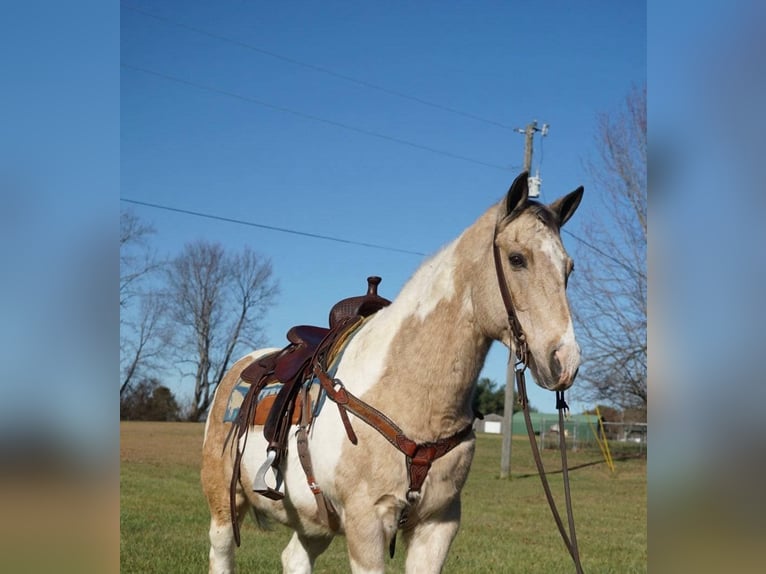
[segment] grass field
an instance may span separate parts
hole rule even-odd
[[[144,573],[207,572],[207,533],[209,516],[198,478],[203,425],[188,423],[122,423],[121,428],[121,501],[120,532],[121,572]],[[511,480],[498,479],[501,439],[498,435],[479,435],[476,456],[463,496],[463,521],[444,569],[445,573],[561,573],[575,571],[546,503],[526,437],[514,437]],[[612,476],[597,450],[569,452],[570,477],[578,540],[585,573],[645,573],[647,568],[646,491],[646,460],[633,458],[616,461],[616,472]],[[281,572],[280,554],[291,533],[277,524],[269,531],[258,530],[249,518],[242,529],[242,547],[236,553],[240,572]],[[315,572],[329,574],[349,572],[344,539],[340,536],[317,561]],[[561,474],[550,474],[551,487],[563,509]],[[549,472],[560,468],[556,451],[545,451],[544,460]],[[403,547],[390,563],[389,572],[403,572]]]

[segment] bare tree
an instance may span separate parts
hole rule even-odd
[[[121,398],[129,390],[131,383],[144,376],[148,376],[159,369],[162,352],[169,339],[170,332],[163,327],[164,302],[162,296],[147,289],[146,282],[160,270],[162,265],[152,253],[149,237],[154,233],[154,228],[140,220],[136,215],[129,211],[122,211],[120,222],[120,366],[121,370],[120,391]]]
[[[634,88],[626,98],[624,107],[617,113],[600,115],[596,135],[597,158],[587,163],[597,192],[590,196],[602,198],[604,217],[585,225],[586,241],[577,245],[577,272],[573,277],[573,306],[584,359],[580,377],[585,381],[587,399],[595,401],[604,401],[623,408],[647,408],[647,271],[646,267],[647,215],[646,88]]]
[[[172,341],[172,332],[167,327],[164,317],[166,310],[166,302],[163,296],[158,293],[146,292],[139,295],[140,304],[133,318],[121,318],[121,338],[120,342],[121,372],[120,397],[124,395],[134,381],[142,374],[151,373],[161,370],[166,347]]]
[[[168,316],[177,334],[176,346],[180,363],[192,364],[192,372],[182,373],[194,378],[194,394],[188,420],[198,421],[209,407],[214,391],[229,367],[233,357],[246,345],[250,348],[260,345],[261,326],[260,322],[273,301],[278,291],[277,282],[273,280],[271,263],[247,248],[240,254],[227,254],[222,245],[200,241],[186,245],[182,253],[170,263],[167,274],[167,292]]]
[[[132,211],[122,211],[120,219],[120,306],[121,310],[125,309],[133,298],[141,294],[140,285],[141,281],[160,268],[161,264],[157,262],[150,248],[149,237],[156,232],[153,227],[143,222]]]

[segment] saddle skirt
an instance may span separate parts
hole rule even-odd
[[[264,374],[269,378],[266,382],[261,382],[256,401],[255,411],[250,424],[257,426],[265,425],[271,410],[280,392],[284,388],[284,383],[273,370]],[[224,418],[224,422],[236,422],[238,418],[240,409],[247,395],[253,391],[253,379],[251,374],[247,380],[241,377],[231,392]],[[328,372],[332,377],[336,371],[341,358],[348,344],[361,327],[365,320],[360,320],[354,324],[334,342],[328,353],[328,360],[330,367]],[[312,419],[320,414],[326,398],[326,393],[322,388],[319,380],[308,369],[306,379],[302,381],[302,386],[307,389],[311,402]],[[303,406],[303,393],[297,393],[290,417],[290,424],[295,426],[299,423]],[[257,364],[268,364],[274,357],[267,355],[256,360],[248,369]],[[282,351],[274,351],[273,356],[279,355]]]

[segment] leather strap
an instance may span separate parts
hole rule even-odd
[[[569,485],[568,471],[564,430],[563,409],[559,409],[559,424],[560,448],[562,455],[562,470],[566,501],[567,514],[571,537],[567,533],[551,492],[535,436],[530,416],[526,390],[524,370],[518,368],[515,372],[519,397],[522,401],[522,409],[532,452],[546,497],[553,516],[562,538],[574,562],[577,574],[583,574],[575,532]]]
[[[566,458],[566,439],[564,435],[564,403],[563,396],[555,403],[559,413],[559,438],[560,442],[562,470],[564,477],[564,493],[566,497],[567,515],[571,537],[567,534],[552,495],[548,482],[529,413],[529,402],[527,398],[526,380],[524,376],[529,360],[529,349],[526,336],[522,328],[513,305],[513,299],[506,280],[500,253],[495,237],[492,241],[492,254],[495,261],[495,269],[498,284],[505,309],[517,359],[515,375],[518,388],[519,402],[524,413],[524,421],[540,479],[554,519],[575,566],[577,574],[583,573],[574,525],[574,517],[572,513],[572,502],[569,491],[569,477]]]
[[[312,420],[309,391],[309,387],[305,386],[303,391],[303,404],[300,424],[296,436],[296,441],[298,456],[310,489],[315,497],[319,520],[336,533],[339,529],[339,518],[336,510],[324,495],[315,478],[308,443],[308,434],[307,430]]]
[[[493,255],[498,283],[507,316],[513,344],[516,353],[517,361],[515,371],[515,377],[518,389],[518,396],[523,412],[532,451],[544,491],[555,521],[564,542],[574,562],[577,574],[583,574],[575,532],[569,484],[564,427],[563,412],[567,408],[562,395],[557,398],[557,407],[559,414],[559,424],[560,446],[562,461],[562,469],[569,529],[571,538],[567,533],[558,511],[549,486],[531,421],[525,381],[525,372],[528,364],[529,352],[526,336],[516,315],[512,297],[508,287],[502,264],[500,250],[496,243],[496,237],[493,237]]]
[[[418,443],[407,437],[400,427],[380,411],[358,398],[347,390],[340,380],[329,378],[321,361],[314,361],[314,371],[329,399],[337,404],[349,439],[355,445],[358,440],[346,412],[350,412],[377,431],[396,448],[406,456],[409,479],[408,499],[412,499],[414,494],[420,491],[433,462],[446,454],[466,439],[473,431],[471,422],[453,435],[434,442]]]
[[[500,249],[495,242],[497,238],[493,238],[493,256],[498,284],[505,309],[513,343],[518,361],[526,365],[528,362],[528,348],[526,336],[516,315],[511,293],[508,288],[506,279],[502,264]]]
[[[242,403],[236,420],[232,426],[224,442],[224,451],[233,434],[236,434],[236,440],[231,444],[235,449],[235,456],[230,485],[230,511],[232,519],[233,532],[236,545],[240,547],[240,532],[238,515],[236,505],[236,488],[241,472],[241,460],[246,447],[249,426],[254,416],[258,394],[263,387],[270,379],[271,373],[265,371],[258,382],[249,390]],[[239,442],[244,436],[244,441],[240,448]]]

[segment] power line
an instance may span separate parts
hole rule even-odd
[[[229,43],[291,64],[318,72],[370,89],[411,101],[487,124],[513,131],[514,128],[497,121],[430,101],[360,79],[313,64],[305,62],[231,38],[199,28],[181,23],[166,17],[158,15],[121,2],[122,7],[155,19],[159,21],[221,41]]]
[[[121,2],[121,7],[162,22],[244,48],[291,64],[322,73],[368,88],[498,127],[514,131],[518,129],[502,123],[394,90],[313,64],[305,62],[231,38],[173,20]],[[121,62],[121,67],[131,69],[179,83],[238,99],[304,118],[374,137],[472,163],[506,171],[518,169],[514,166],[506,167],[477,160],[390,136],[341,123],[273,104],[254,98],[203,85],[159,72],[127,64]],[[192,215],[322,239],[422,256],[426,254],[418,252],[325,236],[221,217],[124,198],[125,202]],[[632,268],[567,230],[562,230],[577,241],[632,273]]]
[[[378,249],[388,251],[420,256],[425,256],[425,254],[420,252],[341,238],[274,226],[220,216],[184,209],[126,198],[120,198],[120,201],[132,204],[210,219],[264,229],[301,236],[359,246]]]
[[[285,233],[353,245],[412,255],[425,256],[426,254],[421,252],[336,237],[307,232],[237,219],[200,212],[153,203],[127,198],[119,198],[122,202],[204,218]],[[596,247],[590,243],[567,230],[562,228],[562,231],[600,255],[611,260],[633,274],[633,271],[627,265]]]
[[[434,148],[402,139],[342,123],[277,105],[261,100],[214,87],[201,84],[160,72],[122,62],[121,67],[168,80],[181,84],[258,105],[306,119],[322,123],[354,132],[418,149],[460,160],[505,171],[512,171],[512,167],[501,166]]]
[[[625,263],[606,253],[592,244],[569,231],[563,228],[562,231],[570,236],[587,247],[594,251],[598,254],[610,260],[627,271],[627,272],[632,275],[637,271],[626,264]]]

